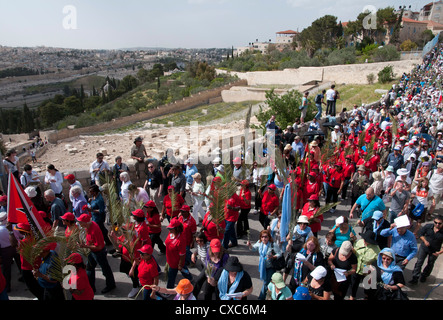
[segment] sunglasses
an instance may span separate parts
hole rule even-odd
[[[434,224],[437,225],[442,225],[443,223],[443,222],[438,222],[434,221]]]

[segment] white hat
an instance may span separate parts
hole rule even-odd
[[[308,216],[302,215],[300,215],[297,221],[297,223],[309,223],[309,221],[307,217]]]
[[[409,171],[407,169],[403,168],[397,170],[397,175],[401,176],[408,175],[409,173]]]
[[[327,276],[327,270],[322,266],[317,266],[310,274],[315,280],[319,280]]]
[[[408,217],[407,215],[403,215],[394,219],[394,222],[397,228],[406,227],[410,226],[410,222]]]
[[[220,166],[216,167],[217,170],[222,172],[226,171],[224,169],[224,165],[218,165]]]
[[[37,193],[35,188],[33,187],[28,187],[25,189],[25,193],[26,193],[28,197],[32,198],[37,196]]]
[[[340,126],[339,125],[335,125],[334,128],[335,129],[340,129]]]

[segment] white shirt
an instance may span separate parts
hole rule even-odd
[[[62,192],[63,188],[62,184],[63,182],[63,178],[60,172],[58,171],[57,170],[54,176],[53,176],[48,172],[46,172],[45,177],[45,183],[49,184],[51,189],[53,190],[55,194],[58,194]],[[51,181],[51,180],[55,180],[56,181]]]
[[[438,169],[434,169],[434,171],[429,181],[429,185],[432,190],[435,194],[443,194],[443,173],[438,175],[437,170]]]
[[[327,100],[331,100],[330,101],[334,100],[335,96],[335,90],[331,89],[329,89],[328,91],[327,89],[326,96]]]
[[[101,172],[105,170],[110,170],[109,164],[105,161],[103,160],[100,164],[97,160],[93,162],[90,167],[91,180],[99,180],[99,176],[98,173],[92,171],[95,170],[93,169],[100,168],[100,172]]]

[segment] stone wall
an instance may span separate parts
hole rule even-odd
[[[396,61],[373,63],[355,64],[320,67],[302,67],[295,69],[287,69],[275,71],[266,71],[248,72],[244,73],[240,72],[228,72],[232,75],[236,75],[241,79],[246,80],[249,86],[270,85],[301,85],[310,81],[326,82],[327,81],[334,82],[338,84],[366,84],[367,80],[366,76],[371,73],[376,74],[386,66],[392,65],[396,75],[399,76],[404,72],[410,72],[416,64],[421,63],[420,59],[415,60]],[[220,73],[229,73],[224,70],[216,70]]]

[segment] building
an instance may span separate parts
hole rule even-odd
[[[419,42],[422,37],[423,32],[428,29],[428,22],[426,21],[419,21],[403,17],[401,23],[402,27],[400,31],[399,38],[400,43],[408,39],[414,42]]]
[[[276,33],[276,39],[275,43],[278,45],[279,44],[292,44],[290,43],[294,42],[294,37],[299,34],[299,32],[291,30],[287,30],[285,31],[281,31]]]
[[[418,17],[418,21],[428,21],[428,20],[443,24],[443,1],[439,1],[437,2],[432,2],[427,4],[421,9],[419,14]]]

